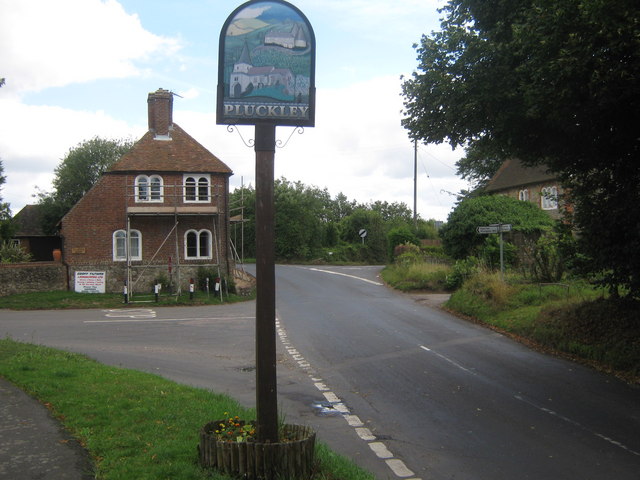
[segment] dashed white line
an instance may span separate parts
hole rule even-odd
[[[425,346],[421,345],[420,348],[428,352],[432,353],[442,359],[458,368],[472,375],[476,375],[477,374],[473,371],[463,366],[451,359]]]
[[[309,372],[309,377],[317,389],[322,392],[324,397],[331,405],[331,409],[342,414],[349,426],[353,427],[358,437],[367,443],[371,449],[379,458],[384,459],[386,464],[391,470],[396,477],[405,479],[414,475],[412,471],[407,468],[403,461],[395,457],[381,441],[374,441],[378,438],[367,428],[358,416],[351,414],[348,408],[336,394],[330,390],[322,378],[314,376],[312,367],[304,358],[286,339],[287,335],[278,319],[276,319],[276,328],[284,346],[291,357],[300,366]],[[358,277],[353,277],[373,283],[375,283]],[[416,478],[410,480],[420,480],[422,479]],[[336,273],[327,271],[327,273]],[[346,276],[350,275],[341,274]]]
[[[378,457],[384,459],[388,459],[393,458],[393,455],[382,442],[372,442],[368,445]]]
[[[578,422],[547,408],[536,404],[518,395],[514,395],[514,398],[527,404],[543,412],[558,418],[583,430],[603,440],[636,456],[640,456],[640,453],[635,451],[623,444],[602,434],[592,431]]]
[[[397,459],[390,459],[386,460],[387,464],[396,475],[397,476],[403,478],[411,477],[415,474],[411,470],[407,468],[405,464],[401,460]]]

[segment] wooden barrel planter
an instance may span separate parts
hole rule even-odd
[[[240,442],[219,440],[214,432],[221,421],[207,423],[200,431],[200,442],[198,447],[200,464],[204,467],[211,467],[231,476],[241,477],[251,480],[279,480],[290,479],[305,480],[311,478],[313,469],[315,445],[315,432],[309,427],[298,425],[283,425],[282,436],[286,441],[275,443],[261,443],[249,440]]]

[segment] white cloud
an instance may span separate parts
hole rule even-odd
[[[7,77],[7,85],[2,89],[12,93],[41,90],[49,87],[62,86],[104,78],[120,78],[141,75],[144,70],[136,62],[147,60],[154,54],[173,54],[181,47],[176,40],[154,35],[143,28],[137,15],[128,15],[116,0],[30,0],[26,1],[0,0],[0,46],[0,63],[3,69],[2,76]]]
[[[250,19],[252,18],[256,18],[266,11],[272,7],[268,6],[266,7],[262,7],[246,8],[239,12],[236,16],[237,19],[244,18]]]
[[[6,182],[1,193],[4,200],[10,202],[14,214],[26,204],[34,202],[32,196],[36,186],[45,191],[50,190],[54,170],[69,150],[85,140],[98,136],[105,138],[130,138],[137,140],[147,128],[131,126],[123,121],[115,119],[101,112],[78,111],[52,106],[29,106],[14,100],[2,99],[0,103],[0,110],[3,114],[0,118],[0,130],[3,134],[0,138],[0,157],[3,163]]]
[[[276,149],[275,164],[275,176],[327,189],[333,197],[342,191],[349,199],[364,203],[376,200],[405,203],[413,209],[414,146],[400,124],[402,103],[398,78],[389,75],[341,88],[317,90],[316,127],[305,129],[301,136],[291,127],[277,127],[277,138],[283,142],[293,133],[286,147]],[[462,154],[446,145],[420,145],[418,152],[418,213],[424,218],[435,218],[445,220],[456,199],[447,192],[457,192],[467,184],[455,176],[455,162]],[[242,176],[245,184],[254,184],[255,162],[255,150],[246,147],[237,132],[229,133],[224,126],[215,126],[215,115],[176,111],[174,120],[231,168],[235,174],[231,180],[232,187],[239,187]],[[239,130],[245,140],[253,139],[254,131],[252,126],[240,126]]]

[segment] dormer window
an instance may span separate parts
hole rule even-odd
[[[210,202],[210,174],[198,174],[196,175],[184,175],[184,202]]]
[[[145,175],[140,175],[136,177],[135,184],[135,192],[136,202],[163,202],[163,181],[161,176],[157,175],[153,175],[149,176]]]

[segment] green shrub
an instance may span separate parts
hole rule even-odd
[[[232,293],[236,293],[235,284],[232,278],[219,274],[219,269],[212,267],[199,267],[197,271],[196,287],[200,291],[206,291],[207,285],[207,279],[209,279],[209,291],[214,293],[216,280],[219,276],[221,279],[221,283],[220,288],[226,289],[224,293]]]
[[[451,272],[448,276],[446,282],[446,288],[449,290],[455,290],[461,287],[465,280],[478,271],[479,267],[479,260],[472,256],[465,259],[457,260],[453,266]]]
[[[5,241],[0,244],[0,263],[17,263],[28,262],[32,260],[32,255],[26,252],[23,248],[18,245],[10,243],[9,241]]]

